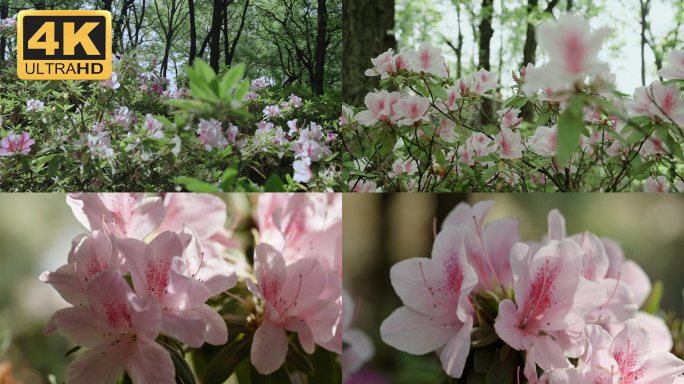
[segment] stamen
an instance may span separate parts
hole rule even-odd
[[[505,292],[503,285],[501,284],[499,279],[498,278],[486,251],[483,241],[483,238],[478,224],[475,216],[473,216],[474,224],[475,222],[475,227],[479,237],[485,256],[488,263],[491,269],[497,283],[501,288],[502,292]]]
[[[298,291],[292,303],[287,307],[285,309],[283,312],[287,312],[292,307],[296,305],[296,300],[301,290],[302,282],[302,276],[300,273],[299,277],[300,279]]]
[[[618,271],[618,276],[616,284],[613,292],[611,295],[604,304],[599,307],[599,310],[603,309],[612,299],[616,293],[620,280],[621,275],[621,271]]]
[[[204,252],[201,252],[201,255],[200,264],[196,273],[191,276],[194,277],[198,274],[201,269],[201,268],[203,265],[203,260]]]
[[[517,376],[516,374],[517,380],[517,384],[520,384],[520,366],[518,366],[517,369]]]
[[[438,300],[431,288],[428,286],[424,273],[422,265],[422,262],[419,262],[421,273],[425,286],[430,294],[431,297],[439,304],[445,307],[446,308],[456,311],[457,309]],[[451,288],[452,294],[453,292],[453,288]]]
[[[435,239],[437,236],[437,217],[433,218],[433,233]]]
[[[547,258],[546,262],[546,265],[544,279],[541,291],[538,297],[537,303],[536,305],[531,307],[531,309],[530,314],[525,317],[525,319],[521,325],[523,328],[526,322],[532,315],[536,306],[537,308],[544,294],[545,287],[548,276],[549,268],[549,261]]]
[[[225,293],[239,301],[243,303],[247,303],[248,302],[244,299],[238,296],[233,294],[228,291],[224,291],[224,293]]]

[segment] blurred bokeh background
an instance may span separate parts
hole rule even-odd
[[[665,288],[660,308],[667,312],[673,312],[681,319],[684,308],[684,196],[675,194],[451,194],[345,194],[343,202],[343,245],[344,285],[355,300],[357,313],[354,327],[362,329],[372,337],[376,350],[375,356],[360,375],[363,379],[354,383],[373,384],[389,383],[404,384],[437,383],[441,370],[437,355],[412,356],[388,346],[381,341],[379,327],[383,320],[402,304],[391,285],[389,271],[392,265],[404,259],[415,257],[430,257],[433,238],[433,218],[437,219],[438,229],[448,213],[461,201],[471,204],[481,200],[492,199],[496,202],[485,223],[504,217],[518,217],[521,221],[520,231],[523,241],[539,241],[547,231],[547,213],[557,207],[565,217],[568,235],[588,230],[597,235],[616,239],[622,244],[626,258],[635,260],[649,276],[652,282],[661,280]]]
[[[64,194],[12,194],[2,193],[0,197],[0,383],[14,383],[10,377],[24,384],[35,384],[50,383],[48,376],[53,374],[61,384],[72,356],[65,358],[65,353],[75,346],[57,332],[46,337],[42,332],[49,318],[55,311],[68,305],[51,286],[43,283],[38,279],[41,273],[48,270],[53,271],[66,263],[72,240],[77,234],[88,232],[74,217]],[[254,227],[251,212],[259,196],[233,193],[220,195],[227,205],[226,229],[230,229],[236,218],[240,219],[234,237],[241,241],[242,249],[234,252],[244,252],[254,243],[251,231]]]

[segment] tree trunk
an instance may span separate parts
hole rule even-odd
[[[568,13],[572,12],[573,6],[573,0],[567,0],[567,10],[566,8],[567,13]]]
[[[641,72],[642,86],[645,86],[645,56],[646,34],[646,18],[648,11],[649,0],[644,1],[640,0],[641,18],[641,43],[640,47],[641,51]]]
[[[324,76],[327,46],[326,42],[328,14],[326,0],[318,0],[317,39],[316,43],[315,66],[313,84],[313,91],[315,96],[319,96],[324,94]]]
[[[461,79],[462,65],[461,59],[462,57],[463,35],[462,35],[460,19],[460,4],[457,4],[458,29],[458,37],[456,53],[457,59],[457,79]]]
[[[197,37],[195,15],[195,11],[194,7],[195,5],[194,0],[188,0],[189,13],[190,23],[190,42],[189,61],[189,65],[192,66],[194,62],[196,56],[197,46]]]
[[[535,26],[531,22],[527,22],[527,28],[526,39],[523,52],[523,58],[522,67],[523,67],[530,63],[535,65],[536,59],[536,49],[537,45],[535,35]],[[528,0],[527,10],[528,16],[537,8],[538,4],[538,0]]]
[[[123,2],[121,14],[118,19],[114,30],[114,34],[112,46],[114,52],[118,52],[118,45],[123,35],[123,23],[124,19],[126,19],[129,7],[133,4],[133,0],[124,0]],[[122,42],[122,52],[124,47]]]
[[[103,9],[103,10],[110,11],[111,13],[112,4],[113,0],[104,0]]]
[[[210,65],[217,74],[219,72],[220,52],[220,41],[223,6],[223,0],[214,0],[213,14],[212,17],[211,39],[209,44],[210,52]]]
[[[356,107],[362,106],[367,93],[372,92],[377,85],[378,77],[369,77],[364,74],[365,70],[372,66],[370,59],[377,56],[391,48],[396,50],[397,44],[393,34],[387,32],[394,28],[394,0],[342,0],[343,23],[342,68],[342,79],[343,85],[342,98],[343,102]]]
[[[236,48],[245,24],[246,16],[248,9],[250,0],[247,0],[244,8],[242,16],[241,23],[235,38],[234,39],[230,48],[230,52],[228,54],[226,58],[226,65],[230,67],[232,64]]]
[[[481,13],[482,17],[479,27],[479,54],[478,63],[479,67],[489,71],[491,70],[490,60],[491,46],[491,40],[493,36],[492,20],[493,16],[493,0],[483,0]],[[493,102],[488,99],[483,99],[482,108],[483,117],[482,122],[484,125],[488,121],[487,116],[490,119],[494,119]]]
[[[8,5],[6,1],[3,1],[0,5],[0,20],[8,18],[9,5]],[[5,60],[6,38],[4,37],[0,39],[0,61],[4,61]]]

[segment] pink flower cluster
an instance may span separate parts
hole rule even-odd
[[[342,310],[342,262],[341,255],[342,215],[340,194],[267,194],[260,197],[256,213],[261,243],[255,249],[254,265],[257,287],[250,278],[246,280],[249,290],[262,304],[261,322],[254,336],[251,352],[252,364],[261,374],[269,374],[275,371],[284,363],[288,349],[287,331],[297,333],[300,344],[306,353],[313,353],[316,344],[328,350],[342,354],[343,323],[340,318]]]
[[[199,127],[197,131],[199,135],[199,141],[203,144],[206,151],[210,151],[215,148],[222,149],[231,144],[235,144],[238,133],[238,128],[230,123],[227,131],[224,133],[220,122],[212,118],[208,121],[200,118]]]
[[[15,15],[9,18],[4,19],[0,20],[0,32],[4,29],[16,28],[17,24],[17,16],[15,13]]]
[[[0,142],[0,156],[10,156],[29,153],[30,151],[30,147],[35,144],[35,140],[31,139],[29,132],[24,132],[21,134],[14,134],[11,130],[4,139]]]
[[[220,198],[210,195],[166,194],[164,198],[122,193],[118,194],[69,194],[66,199],[76,217],[90,232],[74,237],[67,264],[52,272],[45,272],[39,277],[42,281],[53,286],[72,307],[59,310],[52,317],[44,330],[46,334],[57,331],[77,345],[88,348],[74,359],[67,369],[66,381],[84,383],[101,382],[115,383],[126,371],[135,383],[175,383],[175,369],[169,353],[155,341],[160,333],[196,348],[206,342],[217,345],[227,342],[227,324],[214,309],[205,303],[209,298],[234,286],[238,276],[225,258],[206,250],[236,245],[224,228],[227,207]],[[123,275],[130,274],[133,290]]]
[[[669,352],[674,343],[664,319],[638,310],[650,295],[651,285],[647,275],[635,262],[624,259],[624,252],[616,241],[585,232],[567,237],[564,218],[556,209],[548,214],[549,231],[541,243],[521,241],[518,220],[510,218],[497,220],[484,227],[483,223],[494,201],[482,201],[472,206],[462,203],[449,213],[434,241],[431,258],[414,258],[397,263],[390,271],[392,285],[404,304],[383,322],[380,331],[384,342],[405,352],[419,354],[438,351],[445,373],[460,378],[470,349],[471,332],[481,326],[476,315],[473,297],[483,291],[503,292],[508,287],[513,287],[515,300],[501,300],[493,326],[496,334],[513,349],[527,352],[524,373],[530,383],[619,383],[671,383],[684,371],[684,363]],[[537,365],[546,373],[537,378]],[[568,359],[578,359],[576,367]]]
[[[250,89],[256,92],[264,89],[267,85],[266,79],[262,78],[259,78],[252,81]]]

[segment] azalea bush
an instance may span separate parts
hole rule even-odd
[[[431,258],[411,258],[395,264],[389,271],[392,286],[404,305],[396,310],[379,326],[382,341],[392,347],[412,355],[436,353],[443,371],[441,383],[604,383],[680,383],[684,372],[684,329],[680,320],[662,317],[660,307],[663,288],[661,283],[653,284],[639,265],[628,258],[618,242],[587,231],[572,235],[567,235],[564,217],[555,209],[548,213],[548,232],[540,242],[522,240],[519,231],[520,221],[513,218],[504,218],[482,225],[495,202],[483,201],[472,205],[460,203],[446,217],[439,231],[435,225]],[[373,349],[358,348],[356,358],[367,361]]]
[[[673,50],[668,57],[670,66],[657,71],[666,82],[657,81],[636,89],[632,98],[615,90],[615,77],[607,64],[597,61],[597,53],[611,29],[602,28],[592,32],[586,21],[577,15],[565,15],[558,20],[539,24],[536,33],[539,44],[549,54],[547,63],[538,67],[529,64],[512,74],[515,84],[512,97],[501,101],[496,74],[483,69],[467,77],[453,79],[440,49],[424,42],[416,49],[390,50],[371,60],[374,66],[365,75],[380,76],[379,89],[366,95],[364,108],[344,107],[340,123],[346,152],[342,158],[343,175],[351,189],[358,192],[389,191],[445,192],[450,191],[607,191],[684,192],[684,155],[682,151],[684,110],[681,88],[684,83],[684,51]],[[523,110],[528,110],[529,117],[523,121]]]
[[[320,97],[323,107],[319,109],[319,100],[303,98],[293,93],[274,92],[278,87],[261,78],[250,81],[243,78],[245,67],[238,64],[219,76],[204,62],[196,59],[194,67],[185,67],[187,88],[170,89],[169,80],[161,76],[155,59],[145,63],[139,59],[137,49],[114,57],[112,78],[105,81],[20,81],[16,76],[16,67],[10,60],[0,72],[0,191],[134,191],[185,190],[207,192],[230,191],[292,191],[303,190],[332,191],[347,188],[340,178],[336,155],[338,149],[333,119],[339,112],[339,101],[335,114],[330,111],[336,104],[334,95]],[[6,20],[1,33],[16,33],[16,28]]]
[[[267,194],[259,196],[254,218],[258,225],[252,257],[247,258],[227,251],[239,245],[225,225],[226,205],[219,197],[208,194],[166,194],[162,197],[147,197],[142,194],[85,194],[67,195],[67,201],[77,219],[89,231],[73,239],[71,252],[64,257],[67,263],[53,272],[44,272],[39,278],[54,288],[72,306],[56,311],[45,328],[44,333],[58,332],[76,345],[66,355],[76,354],[67,367],[66,383],[205,383],[223,383],[230,378],[235,383],[341,383],[340,356],[342,352],[341,219],[341,195]]]

